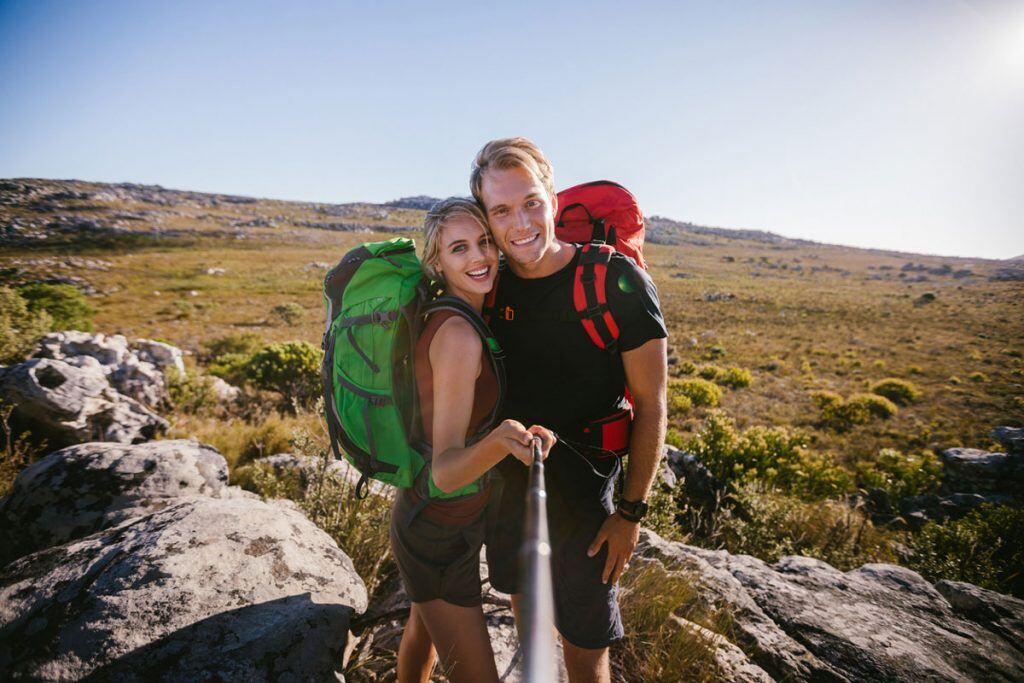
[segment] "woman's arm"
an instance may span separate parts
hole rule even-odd
[[[534,434],[541,436],[545,455],[554,441],[549,432],[538,427],[528,430],[515,420],[506,420],[472,446],[465,446],[465,436],[470,425],[476,382],[483,360],[482,343],[478,334],[467,321],[459,317],[451,317],[441,325],[431,342],[429,353],[433,374],[433,448],[432,471],[434,482],[442,491],[449,492],[473,482],[510,453],[525,463],[530,463],[532,456],[531,444]]]

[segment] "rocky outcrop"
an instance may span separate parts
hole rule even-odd
[[[327,535],[296,510],[252,500],[190,499],[81,539],[20,558],[0,571],[0,677],[74,681],[88,676],[96,680],[339,680],[351,615],[366,608],[366,590],[348,558]]]
[[[710,605],[727,605],[733,616],[734,642],[749,654],[754,663],[775,679],[838,681],[882,680],[905,681],[928,680],[951,681],[974,680],[1011,681],[1024,678],[1024,601],[965,584],[942,582],[933,586],[910,569],[877,563],[844,573],[818,560],[804,557],[785,557],[771,566],[753,557],[701,549],[665,540],[644,529],[635,562],[657,562],[668,572],[684,572],[696,578],[700,599]]]
[[[17,424],[26,426],[38,437],[46,438],[49,444],[57,447],[94,440],[127,443],[136,443],[154,438],[168,428],[167,422],[137,401],[116,391],[109,383],[98,361],[91,357],[78,357],[75,365],[59,360],[35,358],[7,368],[0,368],[0,396],[15,407],[13,418]]]
[[[110,383],[118,392],[151,406],[157,406],[166,394],[165,372],[170,367],[181,373],[185,372],[182,353],[180,349],[165,343],[142,339],[130,342],[122,335],[91,334],[75,331],[66,331],[47,334],[40,342],[35,357],[61,360],[72,365],[81,365],[87,357],[95,359]]]
[[[135,445],[91,443],[72,446],[55,452],[32,464],[18,476],[9,495],[0,501],[0,566],[23,555],[89,535],[134,517],[160,510],[185,498],[199,496],[219,498],[259,497],[228,485],[228,469],[224,458],[213,448],[191,440],[171,440]]]

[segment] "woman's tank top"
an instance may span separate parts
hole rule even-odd
[[[451,311],[438,311],[429,317],[417,341],[414,362],[424,438],[429,445],[433,443],[433,371],[429,356],[430,344],[441,325],[449,318],[458,314]],[[433,500],[421,512],[439,523],[460,524],[472,521],[487,504],[491,492],[489,483],[477,494],[453,500]],[[492,365],[484,357],[480,373],[474,385],[473,400],[468,437],[484,427],[498,399],[498,386]],[[419,497],[412,488],[407,490],[415,502],[419,502]]]

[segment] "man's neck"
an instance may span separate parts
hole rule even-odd
[[[535,279],[550,276],[563,268],[572,260],[577,246],[556,239],[540,259],[532,263],[524,264],[509,260],[509,267],[516,276],[525,279]]]

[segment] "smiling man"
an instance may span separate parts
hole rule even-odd
[[[615,253],[608,264],[604,284],[609,309],[619,330],[617,348],[610,352],[593,344],[573,306],[574,277],[582,248],[555,238],[556,199],[551,165],[537,146],[523,137],[490,141],[476,156],[471,177],[471,191],[486,211],[497,245],[506,257],[507,268],[500,275],[490,325],[507,355],[509,384],[504,417],[549,427],[560,436],[546,464],[556,619],[563,642],[567,670],[571,681],[610,681],[608,646],[624,635],[617,600],[617,582],[635,548],[646,499],[658,465],[666,425],[666,330],[653,281],[631,259]],[[520,593],[518,555],[522,542],[527,470],[504,461],[499,467],[504,488],[494,504],[486,545],[491,584],[499,591],[511,593],[518,620]],[[611,448],[630,452],[625,479],[617,504],[614,498],[619,462],[599,436],[615,432],[623,442]]]

